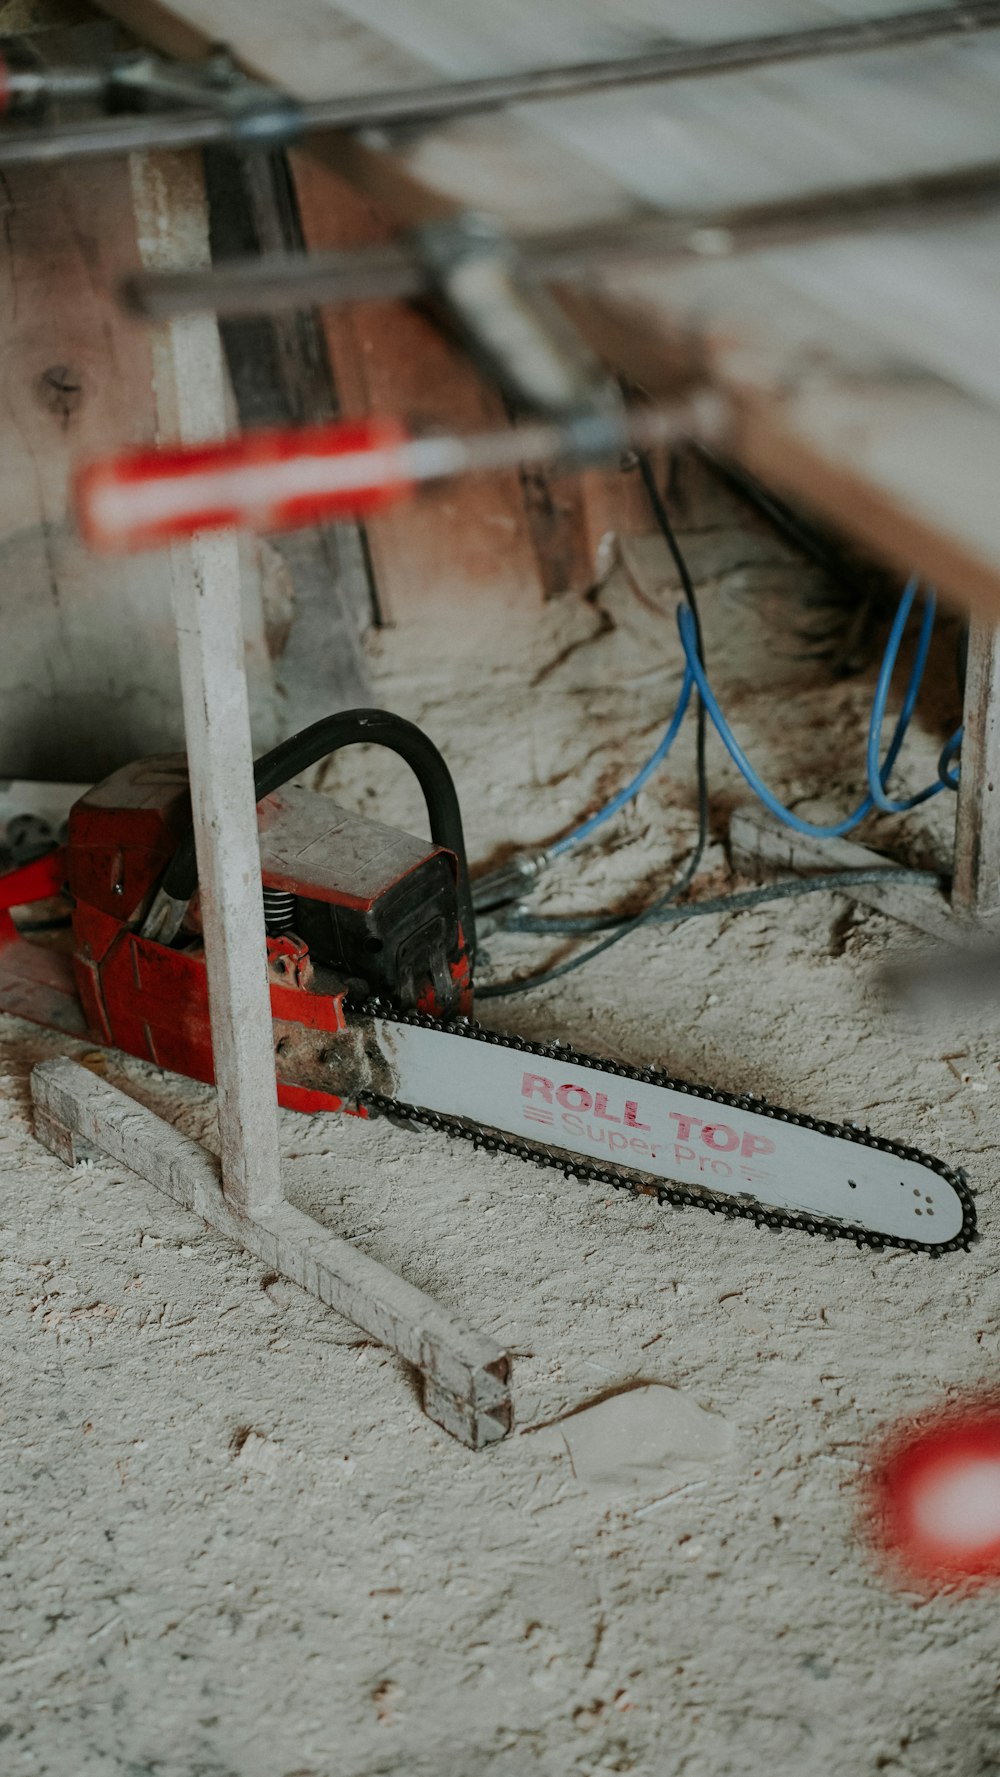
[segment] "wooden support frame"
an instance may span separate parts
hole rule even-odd
[[[478,1449],[505,1436],[512,1423],[508,1356],[493,1340],[468,1328],[428,1296],[279,1198],[248,1216],[224,1186],[224,1170],[208,1151],[115,1087],[65,1057],[38,1064],[30,1076],[37,1138],[69,1166],[103,1155],[132,1170],[247,1251],[342,1314],[418,1370],[425,1409],[429,1417],[470,1448]]]
[[[273,1209],[281,1197],[273,1050],[252,768],[253,760],[242,638],[239,555],[235,532],[202,533],[170,550],[171,583],[200,886],[219,1111],[223,1186],[232,1203],[247,1217]],[[217,433],[225,405],[221,348],[215,319],[201,316],[153,329],[152,350],[160,411],[168,429],[188,443]],[[201,170],[195,156],[137,156],[131,168],[143,263],[163,269],[193,254],[208,262],[207,219],[201,197]]]
[[[504,1436],[512,1425],[508,1356],[494,1341],[468,1328],[433,1300],[285,1201],[281,1184],[277,1103],[242,617],[239,555],[234,533],[210,532],[173,547],[169,557],[198,866],[218,1104],[221,1162],[119,1090],[65,1058],[36,1067],[31,1080],[38,1139],[70,1165],[94,1149],[135,1171],[267,1264],[345,1315],[419,1371],[426,1413],[456,1438],[477,1449]],[[153,331],[152,358],[159,414],[166,432],[190,442],[217,433],[224,405],[221,347],[214,319],[195,316]],[[137,156],[130,170],[141,253],[148,269],[208,258],[200,164],[194,155]]]

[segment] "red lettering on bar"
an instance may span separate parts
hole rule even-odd
[[[605,1093],[597,1092],[594,1096],[594,1116],[606,1121],[617,1123],[622,1119],[608,1113],[607,1106],[608,1101]]]
[[[693,1117],[688,1114],[672,1111],[668,1115],[677,1121],[678,1127],[676,1134],[682,1143],[691,1140],[692,1125],[701,1125],[702,1119]]]
[[[551,1081],[539,1075],[524,1073],[522,1087],[522,1096],[529,1098],[538,1093],[547,1104],[552,1102],[553,1085]]]
[[[725,1124],[705,1126],[702,1131],[702,1138],[706,1145],[718,1151],[731,1151],[740,1145],[739,1134]]]
[[[571,1084],[564,1084],[557,1089],[556,1096],[560,1104],[567,1110],[588,1111],[592,1108],[592,1099],[590,1093],[582,1086]],[[577,1095],[575,1101],[570,1095]]]
[[[751,1158],[755,1153],[767,1154],[775,1152],[775,1144],[767,1138],[749,1133],[744,1133],[742,1140],[741,1151],[744,1157]]]
[[[650,1126],[637,1120],[637,1101],[625,1101],[624,1124],[634,1129],[649,1130]]]

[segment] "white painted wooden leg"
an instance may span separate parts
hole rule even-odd
[[[30,1079],[39,1140],[70,1164],[80,1157],[82,1143],[134,1171],[239,1245],[346,1317],[418,1370],[426,1414],[467,1446],[478,1449],[505,1436],[512,1424],[508,1355],[488,1337],[469,1328],[431,1298],[285,1202],[249,1218],[240,1212],[221,1186],[219,1165],[208,1151],[118,1089],[66,1057],[37,1064]]]
[[[281,1201],[277,1107],[243,635],[239,559],[234,532],[201,533],[171,551],[172,587],[201,899],[221,1142],[223,1189],[245,1215],[261,1214]],[[225,400],[221,347],[214,317],[198,315],[153,330],[153,349],[160,420],[186,443],[219,435],[224,426]],[[143,260],[148,269],[174,269],[178,263],[208,262],[207,225],[199,199],[201,174],[197,156],[157,155],[134,160],[133,179]],[[186,218],[186,232],[178,239],[180,216]]]
[[[970,628],[964,706],[964,726],[956,822],[955,860],[952,896],[955,908],[976,918],[994,921],[1000,910],[1000,630],[975,619]]]

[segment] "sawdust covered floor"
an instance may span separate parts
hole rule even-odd
[[[29,1777],[511,1777],[595,1773],[972,1777],[1000,1766],[995,1600],[928,1600],[884,1589],[855,1540],[858,1469],[872,1431],[956,1386],[994,1380],[1000,1336],[995,1175],[1000,1077],[990,1020],[955,1017],[931,1032],[889,1017],[873,981],[879,958],[913,941],[886,920],[828,897],[633,938],[558,986],[490,1008],[490,1021],[825,1114],[852,1117],[967,1166],[978,1191],[983,1240],[968,1257],[860,1256],[853,1248],[665,1211],[386,1125],[284,1115],[288,1187],[302,1204],[503,1341],[515,1352],[516,1434],[488,1454],[470,1455],[423,1419],[406,1372],[348,1325],[228,1246],[138,1180],[104,1164],[67,1172],[32,1143],[26,1085],[30,1063],[59,1044],[10,1020],[3,1023],[2,1235],[4,1564],[0,1770]],[[680,679],[671,580],[652,540],[590,601],[563,603],[519,631],[503,625],[476,654],[388,633],[371,650],[380,699],[425,724],[453,762],[475,860],[499,856],[504,842],[553,838],[633,770],[655,742]],[[800,603],[804,572],[771,534],[701,484],[689,486],[685,522],[717,684],[761,766],[803,809],[836,811],[857,795],[872,672],[836,681],[794,629],[826,622]],[[691,736],[601,846],[554,873],[541,904],[552,910],[623,904],[666,883],[694,837]],[[330,792],[399,824],[418,821],[416,792],[398,768],[354,752],[325,775]],[[109,1073],[199,1135],[211,1126],[208,1093],[112,1057]],[[946,636],[903,786],[922,782],[958,712]],[[729,881],[720,834],[739,787],[712,746],[714,838],[703,887]],[[898,845],[921,862],[946,845],[950,810],[931,804],[923,823],[894,829]],[[506,940],[488,946],[496,973],[555,953]],[[564,1415],[607,1394],[626,1421],[603,1426]]]

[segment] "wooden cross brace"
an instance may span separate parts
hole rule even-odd
[[[284,1200],[252,1217],[240,1213],[223,1191],[220,1164],[205,1148],[124,1093],[66,1057],[37,1064],[30,1078],[38,1140],[69,1165],[104,1155],[135,1172],[237,1244],[346,1317],[419,1371],[426,1414],[474,1450],[503,1437],[512,1424],[508,1357],[491,1339],[466,1327],[437,1302]]]

